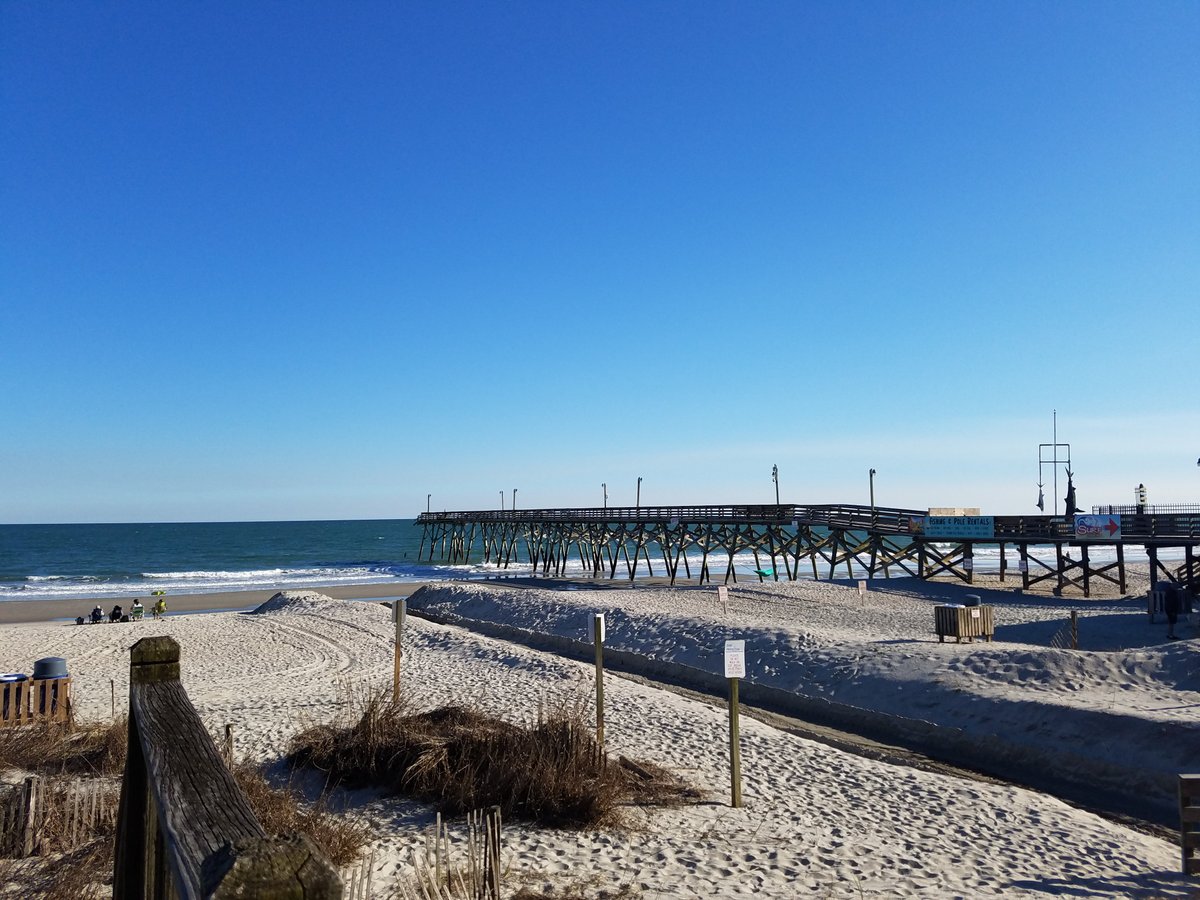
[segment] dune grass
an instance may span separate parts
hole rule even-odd
[[[124,716],[111,722],[79,724],[67,727],[59,723],[41,723],[0,728],[0,771],[20,771],[33,774],[95,776],[119,775],[124,769],[128,736],[128,722]]]
[[[450,816],[499,805],[506,819],[515,817],[554,827],[588,827],[616,823],[620,807],[633,803],[665,803],[695,796],[694,792],[657,767],[620,760],[612,765],[579,712],[565,709],[542,717],[535,725],[515,725],[468,706],[450,706],[418,713],[378,692],[362,698],[356,719],[346,726],[322,725],[305,730],[293,740],[288,757],[292,764],[320,769],[334,781],[352,787],[374,786],[432,804]]]

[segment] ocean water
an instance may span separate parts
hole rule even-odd
[[[172,594],[311,587],[326,585],[426,581],[484,577],[498,572],[494,564],[446,565],[416,561],[422,532],[410,519],[299,522],[45,525],[0,525],[0,600],[112,598],[144,596],[157,589]],[[738,578],[754,580],[757,566],[770,567],[768,554],[739,553],[733,561]],[[997,571],[999,566],[998,548],[981,545],[976,549],[976,572]],[[1115,560],[1115,550],[1097,546],[1092,553],[1093,564]],[[710,554],[710,571],[719,579],[726,565],[725,555]],[[665,574],[661,554],[653,544],[649,548],[655,575]],[[1126,558],[1131,563],[1146,561],[1141,548],[1127,547]],[[1054,557],[1053,547],[1038,548],[1034,554],[1051,563]],[[584,573],[577,557],[567,565],[567,575]],[[508,574],[529,574],[529,565],[511,565]],[[689,553],[693,576],[699,571],[700,555]],[[1009,547],[1008,564],[1015,575],[1018,555]],[[828,564],[818,564],[819,575],[828,577]],[[618,562],[617,578],[625,576],[625,562]],[[637,574],[648,574],[642,559]],[[847,577],[842,565],[835,577]],[[853,577],[866,577],[856,566]]]
[[[422,532],[410,519],[303,522],[0,525],[0,601],[18,599],[93,598],[136,596],[163,589],[169,594],[214,592],[266,588],[439,579],[471,574],[461,568],[415,563]]]

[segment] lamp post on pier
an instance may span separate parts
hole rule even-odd
[[[499,491],[501,506],[501,511],[503,512],[505,508],[504,505],[504,500],[505,492],[502,490]]]
[[[606,510],[607,507],[607,487],[606,483],[602,483],[603,497],[603,505]]]
[[[772,477],[775,487],[776,505],[780,505],[779,492],[778,466],[773,464],[772,470]]]
[[[640,476],[638,476],[637,481],[637,487],[635,505],[636,509],[640,509],[640,488],[643,478]]]
[[[427,493],[427,514],[430,513],[431,493]]]
[[[870,501],[872,524],[874,526],[876,518],[876,514],[874,490],[874,478],[876,474],[876,470],[873,468],[869,468]]]
[[[517,488],[513,488],[512,509],[515,513],[516,507],[516,500]]]

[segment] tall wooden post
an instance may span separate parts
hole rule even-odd
[[[740,745],[739,710],[738,689],[739,679],[734,677],[729,679],[730,695],[729,705],[730,723],[731,794],[731,807],[738,808],[742,807],[741,774]]]
[[[595,655],[596,677],[596,742],[603,747],[605,739],[604,710],[603,661],[603,646],[605,626],[604,615],[600,613],[595,613],[592,619],[591,626]]]
[[[731,779],[731,807],[738,808],[742,807],[740,742],[738,687],[739,679],[745,676],[745,640],[727,640],[724,646],[724,671],[729,683],[730,745]]]
[[[1073,650],[1078,650],[1078,634],[1077,611],[1071,609],[1070,616],[1071,646]]]
[[[400,694],[400,682],[401,660],[403,654],[402,645],[402,636],[406,613],[406,599],[400,598],[393,603],[393,618],[395,626],[393,688],[392,703],[398,703]]]

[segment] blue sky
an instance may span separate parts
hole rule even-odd
[[[1143,481],[1153,502],[1200,501],[1200,167],[1200,5],[1193,3],[546,3],[0,3],[0,516],[6,522],[408,517],[426,508],[488,508],[516,486],[519,506],[594,505],[631,503],[641,475],[643,504],[770,502],[777,463],[784,502],[866,502],[870,467],[882,505],[980,506],[993,513],[1036,513],[1039,442],[1049,442],[1056,408],[1059,441],[1070,442],[1081,504],[1128,502]]]

